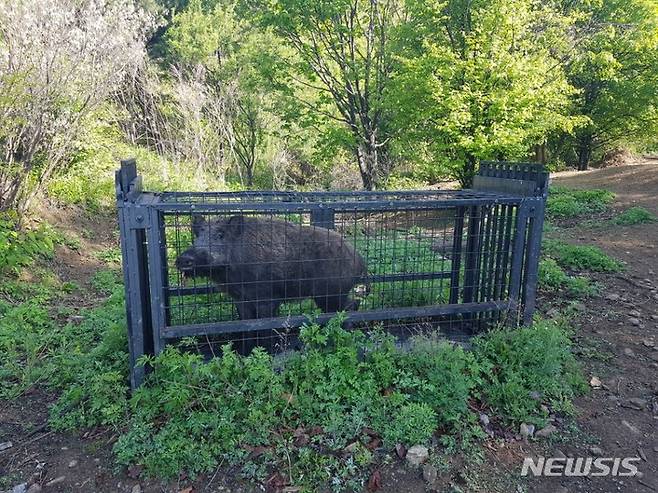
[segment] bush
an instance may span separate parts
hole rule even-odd
[[[590,280],[585,277],[576,277],[568,275],[558,264],[553,258],[545,258],[540,260],[538,278],[539,288],[545,291],[554,292],[564,290],[569,295],[577,298],[595,296],[599,291],[599,287]]]
[[[546,239],[543,244],[543,249],[545,254],[556,261],[560,267],[579,271],[608,272],[616,272],[623,269],[623,265],[618,261],[610,257],[598,248],[593,246],[585,246],[573,245],[557,240]]]
[[[554,186],[550,188],[546,211],[548,216],[554,218],[572,218],[606,211],[614,199],[614,194],[608,191],[599,189],[587,190],[577,190]]]
[[[586,390],[586,386],[574,357],[570,349],[571,343],[566,327],[555,321],[539,321],[532,326],[513,330],[498,330],[474,339],[474,353],[485,371],[483,375],[484,381],[480,389],[485,400],[507,423],[514,424],[525,422],[543,425],[547,416],[541,409],[542,402],[547,401],[557,410],[570,411],[570,399],[578,392]],[[533,398],[538,394],[540,399]]]
[[[16,217],[8,213],[0,214],[0,274],[18,273],[20,269],[29,265],[39,256],[50,257],[53,252],[54,244],[52,235],[48,234],[49,230],[42,226],[38,228],[30,230],[19,230]]]
[[[612,220],[613,223],[619,225],[634,225],[647,223],[656,221],[656,216],[647,210],[641,207],[632,207],[621,213]]]

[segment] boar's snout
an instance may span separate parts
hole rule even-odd
[[[209,269],[212,259],[207,251],[194,248],[190,248],[181,254],[176,260],[176,268],[184,274],[194,275],[198,271],[204,271]]]

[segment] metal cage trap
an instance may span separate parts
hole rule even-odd
[[[440,332],[450,338],[469,336],[493,324],[529,322],[534,311],[540,247],[549,174],[538,164],[491,162],[482,164],[470,190],[329,192],[248,191],[242,192],[144,192],[135,159],[122,161],[116,173],[116,184],[131,361],[131,385],[135,388],[143,382],[144,368],[135,363],[142,354],[158,354],[169,341],[195,335],[220,343],[231,341],[242,354],[259,345],[276,352],[295,345],[297,330],[311,319],[323,324],[340,311],[351,326],[378,322],[399,336],[425,331]]]

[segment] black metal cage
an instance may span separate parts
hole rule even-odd
[[[134,363],[143,354],[158,354],[167,342],[189,336],[204,336],[234,343],[243,353],[260,344],[271,350],[283,349],[295,338],[296,330],[311,319],[323,323],[340,311],[350,325],[380,322],[392,329],[443,331],[448,334],[470,334],[498,322],[529,322],[534,311],[539,253],[549,175],[540,165],[521,163],[482,163],[471,190],[378,191],[374,192],[298,192],[276,191],[217,192],[145,192],[134,160],[125,160],[115,175],[130,344],[132,387],[142,384],[144,369]]]

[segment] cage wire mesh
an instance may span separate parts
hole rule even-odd
[[[157,353],[165,343],[182,339],[206,355],[217,355],[219,345],[229,343],[244,355],[258,345],[276,354],[299,348],[299,327],[310,320],[325,321],[343,311],[350,327],[368,328],[382,326],[404,344],[412,337],[423,334],[464,341],[479,330],[519,315],[523,271],[533,270],[527,258],[531,216],[522,195],[482,190],[398,192],[263,192],[193,193],[171,192],[152,194],[142,192],[139,179],[131,189],[119,172],[116,183],[125,203],[135,203],[121,215],[124,272],[142,269],[141,277],[149,287],[148,299],[130,298],[149,318],[151,333],[145,330],[142,345],[152,338],[152,351]],[[134,262],[127,261],[131,243],[124,237],[141,218],[148,223],[143,255]],[[128,178],[137,179],[136,170],[128,170]],[[133,286],[141,278],[134,272]]]

